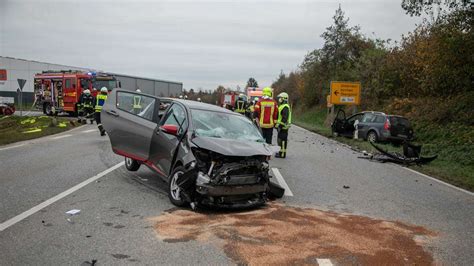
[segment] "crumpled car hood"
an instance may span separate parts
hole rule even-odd
[[[237,140],[226,139],[205,137],[196,137],[192,139],[192,142],[200,148],[209,150],[221,154],[225,156],[253,156],[258,155],[271,156],[272,152],[268,145],[269,144],[256,142]]]

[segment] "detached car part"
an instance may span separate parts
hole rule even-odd
[[[436,159],[439,156],[437,155],[426,157],[420,156],[421,150],[421,145],[414,145],[407,142],[405,143],[403,148],[404,154],[401,154],[393,152],[389,152],[383,149],[375,144],[371,142],[370,143],[376,150],[380,152],[380,154],[374,154],[366,158],[368,159],[376,160],[382,162],[392,162],[400,164],[409,165],[419,165],[426,164]]]

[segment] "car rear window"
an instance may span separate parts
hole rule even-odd
[[[403,117],[393,116],[389,117],[391,125],[396,126],[400,126],[409,127],[411,126],[409,120]]]

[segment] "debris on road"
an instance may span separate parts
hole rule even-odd
[[[338,214],[330,211],[322,211],[314,209],[293,207],[272,203],[261,209],[247,212],[199,213],[187,210],[174,209],[150,220],[155,223],[154,227],[159,238],[168,244],[191,241],[198,241],[213,244],[218,247],[223,247],[225,253],[237,264],[307,264],[315,258],[326,257],[336,264],[378,265],[389,262],[395,265],[430,265],[434,263],[432,255],[423,248],[423,244],[436,234],[422,227],[396,222],[374,219],[362,216]]]
[[[357,157],[359,158],[382,162],[382,163],[389,162],[406,165],[419,165],[426,164],[436,159],[439,156],[437,155],[425,157],[421,156],[421,145],[416,145],[406,142],[403,145],[403,154],[395,152],[390,152],[383,149],[372,142],[369,142],[379,153],[370,154],[365,151],[362,153],[367,157]]]
[[[71,215],[79,214],[81,210],[77,209],[73,209],[68,211],[65,213]]]
[[[343,188],[345,189],[349,189],[350,187],[351,186],[344,185]]]

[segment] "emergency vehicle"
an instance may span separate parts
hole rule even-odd
[[[106,87],[110,92],[114,88],[120,87],[120,82],[118,82],[114,76],[104,73],[87,72],[68,70],[66,71],[44,71],[34,76],[34,85],[35,105],[38,109],[42,110],[44,114],[50,115],[54,115],[62,112],[66,112],[73,116],[77,115],[80,96],[84,90],[89,89],[94,98],[102,87]]]
[[[252,100],[256,98],[261,98],[263,95],[263,89],[258,87],[247,87],[247,97]]]

